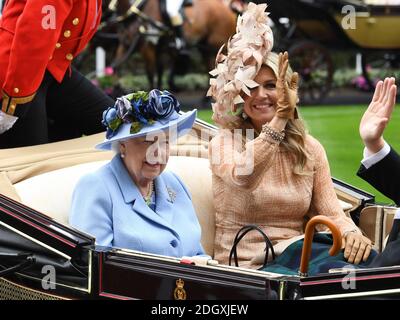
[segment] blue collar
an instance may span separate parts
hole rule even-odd
[[[115,176],[125,201],[125,203],[131,203],[141,195],[136,185],[130,176],[128,171],[119,155],[115,155],[110,164],[111,169]]]
[[[174,214],[174,210],[170,210],[175,200],[174,192],[167,184],[162,174],[155,179],[156,207],[156,213],[150,208],[146,204],[138,188],[130,176],[122,160],[119,155],[116,155],[110,163],[111,170],[115,176],[126,204],[132,203],[132,209],[152,220],[168,228],[175,233],[175,232],[171,226]]]

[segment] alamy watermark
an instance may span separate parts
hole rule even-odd
[[[151,164],[167,164],[168,160],[168,156],[184,156],[200,158],[208,158],[211,166],[216,165],[234,165],[234,174],[240,176],[246,176],[250,175],[254,172],[255,160],[254,147],[255,129],[246,129],[244,133],[241,129],[230,130],[224,129],[219,129],[219,143],[215,144],[209,143],[212,137],[207,130],[200,130],[200,134],[192,129],[190,134],[185,136],[184,139],[190,139],[181,145],[178,140],[178,129],[176,125],[169,127],[168,131],[161,131],[145,135],[144,139],[153,143],[147,149],[145,157],[147,162]]]
[[[45,30],[55,30],[56,28],[56,9],[54,6],[50,5],[47,5],[42,7],[42,11],[41,11],[44,16],[41,21],[42,28]]]
[[[342,7],[342,9],[341,13],[346,15],[342,18],[341,24],[343,29],[345,30],[352,29],[356,29],[356,10],[354,6],[350,5],[346,5]]]
[[[342,280],[341,285],[344,290],[355,290],[356,288],[356,269],[355,267],[351,265],[347,265],[345,268],[348,273]]]
[[[56,30],[56,8],[50,4],[43,6],[41,11],[44,16],[42,19],[42,28],[46,30]],[[341,13],[346,15],[341,20],[342,29],[346,30],[351,29],[356,29],[356,8],[352,5],[346,5],[342,7]]]
[[[44,265],[42,268],[41,273],[44,275],[41,282],[42,288],[45,290],[55,290],[56,288],[56,270],[54,266],[50,265]]]

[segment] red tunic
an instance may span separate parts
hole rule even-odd
[[[3,15],[0,19],[0,86],[3,98],[2,111],[13,115],[17,104],[25,103],[32,100],[43,79],[46,69],[52,74],[57,81],[61,82],[72,61],[86,46],[96,31],[101,19],[101,0],[7,0],[3,11]]]

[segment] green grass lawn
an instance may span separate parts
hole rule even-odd
[[[305,120],[310,133],[320,141],[325,148],[327,153],[331,169],[332,176],[375,195],[378,202],[393,203],[356,175],[358,169],[362,158],[363,146],[358,131],[359,122],[367,106],[323,106],[301,107],[300,112],[302,116]],[[400,150],[400,131],[397,126],[400,122],[400,111],[396,108],[391,121],[385,132],[385,140],[391,144],[395,149]],[[212,123],[211,117],[212,113],[210,110],[199,110],[199,117],[204,120]]]

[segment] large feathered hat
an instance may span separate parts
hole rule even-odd
[[[241,96],[241,92],[250,96],[250,90],[258,86],[254,79],[259,71],[267,54],[272,51],[273,43],[273,34],[268,22],[267,4],[259,4],[249,3],[248,7],[244,14],[238,18],[236,30],[236,34],[231,38],[226,47],[227,54],[223,54],[224,47],[223,45],[219,51],[216,58],[216,68],[210,72],[211,76],[216,77],[210,79],[210,86],[207,95],[212,96],[215,101],[212,105],[213,111],[213,119],[217,124],[224,125],[237,119],[237,113],[244,102]]]

